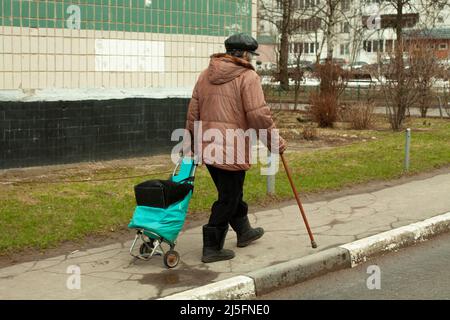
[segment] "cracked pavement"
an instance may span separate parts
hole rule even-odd
[[[235,250],[236,255],[234,259],[205,265],[200,261],[202,248],[202,228],[197,227],[184,230],[180,233],[175,250],[180,253],[181,261],[175,269],[168,270],[164,266],[162,256],[156,256],[148,261],[137,260],[130,256],[129,249],[133,239],[125,243],[119,243],[89,250],[72,252],[65,255],[32,262],[23,263],[0,269],[0,299],[155,299],[265,267],[297,258],[395,228],[426,219],[450,211],[450,174],[444,174],[421,180],[415,181],[369,193],[347,196],[328,201],[320,201],[303,205],[319,248],[313,250],[297,206],[293,205],[257,212],[249,216],[253,226],[262,226],[266,232],[262,238],[245,248],[237,248],[235,233],[230,228],[224,248]],[[68,272],[68,266],[79,266],[81,273],[81,289],[67,289],[67,281],[72,274]]]

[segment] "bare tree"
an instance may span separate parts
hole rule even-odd
[[[347,80],[348,76],[346,71],[341,68],[327,59],[325,63],[316,66],[316,71],[317,75],[320,80],[320,91],[311,93],[310,99],[311,101],[311,105],[308,111],[311,117],[318,123],[319,127],[332,127],[338,116],[339,106],[339,98],[344,91],[347,85]]]
[[[352,10],[351,1],[349,0],[322,0],[316,7],[311,16],[321,20],[321,28],[324,32],[323,37],[323,43],[326,43],[327,53],[326,58],[332,62],[334,49],[335,48],[336,36],[338,32],[338,26],[342,23],[347,23],[350,29],[352,25],[351,21],[356,17],[360,17],[360,12],[357,10]],[[353,24],[353,28],[361,29],[361,25],[355,26]]]
[[[362,10],[362,6],[354,6],[352,14],[348,18],[351,36],[350,37],[351,40],[350,45],[350,57],[349,62],[350,64],[355,62],[362,46],[366,29],[364,25],[361,22]]]
[[[288,68],[289,60],[289,51],[292,35],[298,33],[302,26],[299,22],[306,12],[306,8],[300,8],[298,5],[299,0],[260,0],[260,9],[258,13],[258,18],[263,21],[266,21],[273,25],[278,31],[280,36],[280,40],[278,52],[278,73],[277,77],[280,81],[280,85],[283,90],[289,90],[289,72]]]
[[[321,10],[324,14],[324,19],[323,19],[325,31],[325,36],[327,44],[327,60],[332,61],[333,56],[334,46],[335,28],[338,23],[339,19],[338,17],[340,0],[325,0],[325,6],[318,11],[320,17]]]
[[[410,68],[410,75],[414,80],[414,89],[418,96],[415,105],[419,108],[422,117],[426,117],[428,109],[429,109],[433,100],[433,96],[432,89],[435,83],[437,77],[442,76],[443,70],[438,62],[431,45],[432,41],[426,40],[427,31],[421,30],[420,35],[416,35],[414,39],[408,42],[409,44]]]
[[[418,15],[436,11],[437,8],[448,5],[447,0],[386,0],[385,4],[393,7],[396,13],[393,21],[381,22],[387,27],[391,27],[395,30],[396,36],[396,42],[393,59],[394,63],[389,66],[387,72],[390,79],[384,83],[383,88],[385,95],[389,119],[393,130],[400,130],[409,107],[414,102],[417,97],[417,79],[411,71],[411,63],[410,68],[406,69],[404,60],[405,52],[411,51],[410,47],[404,45],[404,28],[411,22],[406,19],[411,17],[411,12]],[[423,23],[431,23],[425,19]]]
[[[279,78],[282,89],[287,90],[289,84],[288,67],[290,42],[293,37],[306,32],[313,31],[315,38],[316,62],[319,62],[321,51],[325,44],[327,49],[327,58],[331,61],[333,57],[337,27],[340,23],[351,19],[351,13],[346,6],[341,5],[344,2],[350,5],[350,0],[308,0],[304,2],[297,0],[261,0],[258,15],[259,20],[270,22],[278,31],[280,39],[279,47],[278,66]],[[313,30],[306,30],[304,22],[308,20],[313,22]],[[323,31],[320,47],[316,45],[318,42],[318,35],[319,29]]]
[[[393,63],[383,67],[382,72],[386,77],[386,81],[382,82],[381,86],[385,99],[388,117],[393,130],[400,130],[402,124],[406,117],[406,113],[411,106],[416,106],[420,109],[422,117],[426,117],[427,112],[430,106],[433,97],[432,90],[436,77],[442,73],[442,69],[439,65],[433,49],[427,45],[428,41],[409,35],[408,40],[403,42],[401,50],[405,53],[407,58],[402,58],[400,67],[394,53],[392,53],[392,57]],[[398,82],[399,71],[399,67],[404,68],[400,74],[402,82]]]
[[[304,75],[304,71],[302,67],[301,62],[302,51],[300,49],[299,51],[294,53],[295,64],[295,68],[293,68],[289,74],[290,78],[294,80],[294,109],[296,109],[297,108],[298,98],[300,90],[300,85]]]

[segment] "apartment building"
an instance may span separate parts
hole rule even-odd
[[[325,58],[327,54],[328,45],[331,44],[334,57],[343,59],[349,63],[357,61],[363,61],[369,63],[375,63],[380,59],[387,56],[395,44],[396,36],[392,23],[395,18],[395,11],[389,1],[377,0],[342,0],[337,2],[333,21],[331,43],[327,41],[325,34],[328,23],[326,2],[322,0],[293,0],[292,7],[294,13],[291,24],[298,26],[290,39],[290,57],[292,61],[300,54],[301,60],[314,61]],[[446,35],[450,30],[450,10],[448,6],[436,7],[432,10],[425,10],[421,5],[423,1],[412,1],[413,6],[405,8],[405,30],[441,30],[433,33],[436,51],[446,51]],[[258,9],[263,19],[258,19],[258,37],[264,45],[264,49],[273,54],[265,53],[264,56],[271,57],[271,61],[262,61],[265,66],[276,64],[277,52],[277,46],[280,36],[275,24],[280,17],[281,4],[279,0],[261,0]],[[437,52],[436,56],[441,58],[448,57],[447,54]],[[439,35],[445,35],[440,42]],[[264,12],[271,12],[265,15]]]

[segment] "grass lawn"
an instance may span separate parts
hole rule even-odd
[[[146,179],[167,177],[173,166],[168,160],[164,165],[152,170],[144,167],[132,166],[124,166],[80,172],[64,171],[56,178],[49,179],[40,177],[24,179],[19,183],[8,183],[8,174],[0,174],[0,254],[6,254],[29,247],[43,249],[56,246],[63,241],[80,239],[89,234],[102,234],[126,227],[131,217],[135,206],[133,190],[134,185]],[[299,192],[316,192],[376,180],[397,178],[403,174],[404,132],[394,133],[388,130],[356,131],[360,134],[376,137],[367,141],[358,141],[348,145],[325,149],[305,151],[293,151],[286,154]],[[423,125],[423,119],[410,119],[407,124],[412,130],[411,159],[410,174],[427,171],[440,166],[450,164],[450,120],[426,119],[431,125]],[[276,178],[276,199],[266,196],[266,183],[265,176],[261,176],[258,166],[254,166],[247,174],[245,185],[245,199],[250,204],[260,204],[292,198],[292,193],[286,176],[281,166]],[[206,169],[203,165],[197,171],[194,195],[190,205],[190,212],[194,217],[196,212],[207,212],[216,197],[216,191]],[[86,182],[62,182],[61,180],[80,181],[91,179]],[[342,133],[350,132],[342,129]]]

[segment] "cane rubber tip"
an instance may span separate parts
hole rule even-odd
[[[317,248],[317,245],[315,241],[313,241],[311,242],[312,248],[315,248],[313,249]]]

